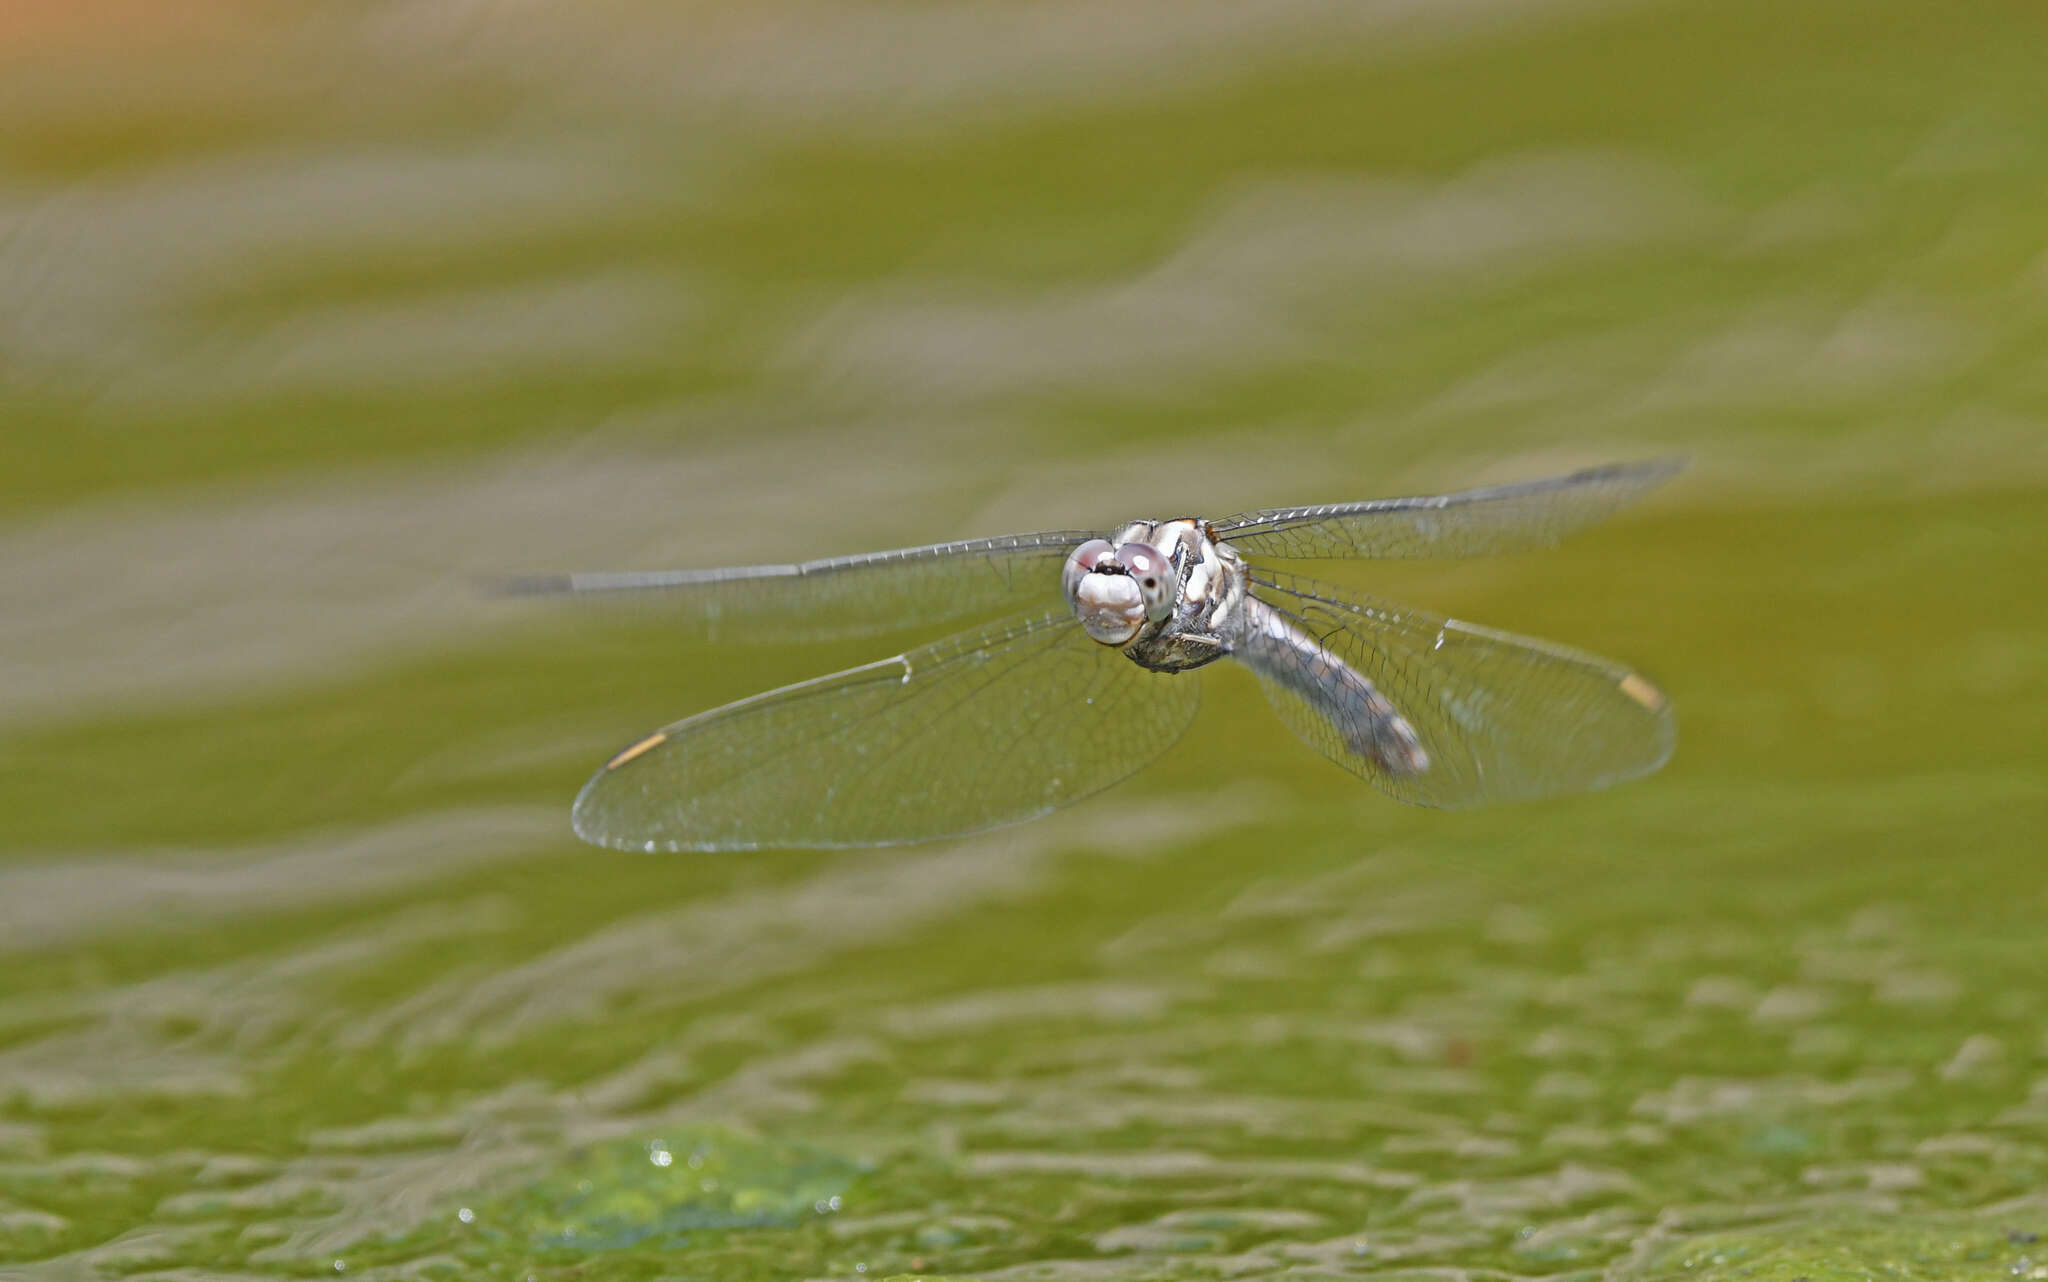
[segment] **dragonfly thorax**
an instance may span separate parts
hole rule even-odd
[[[1217,540],[1207,523],[1193,517],[1161,522],[1135,522],[1109,539],[1092,539],[1075,549],[1065,564],[1062,581],[1066,599],[1090,637],[1102,644],[1122,649],[1133,662],[1155,671],[1176,672],[1201,666],[1229,653],[1241,622],[1247,575],[1244,563],[1233,548]]]

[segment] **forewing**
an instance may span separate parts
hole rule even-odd
[[[585,786],[573,810],[574,829],[587,841],[622,849],[697,850],[885,845],[963,834],[1037,817],[1102,790],[1163,753],[1186,728],[1198,705],[1195,679],[1149,672],[1086,637],[1070,613],[1059,610],[970,631],[890,659],[765,693],[678,722],[622,751]]]
[[[1216,532],[1246,554],[1280,559],[1470,557],[1551,545],[1573,530],[1597,522],[1671,477],[1683,467],[1683,460],[1667,459],[1594,468],[1544,480],[1470,490],[1446,495],[1385,499],[1244,513],[1216,523]]]
[[[1261,681],[1285,724],[1317,750],[1402,801],[1450,809],[1593,790],[1651,773],[1667,761],[1675,741],[1675,717],[1658,688],[1624,665],[1570,648],[1381,602],[1284,574],[1261,572],[1252,591],[1328,652],[1370,681],[1411,727],[1429,762],[1421,771],[1396,771],[1353,746],[1359,741],[1281,681]]]
[[[644,605],[714,635],[816,640],[860,636],[1007,613],[1035,602],[1057,603],[1061,565],[1072,548],[1095,535],[1085,532],[1047,531],[930,545],[792,564],[701,569],[536,575],[509,580],[500,587],[514,595],[577,595]]]

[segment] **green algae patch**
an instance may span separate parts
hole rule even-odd
[[[1861,1214],[1756,1226],[1692,1238],[1658,1254],[1634,1276],[1648,1282],[1688,1279],[1698,1282],[1940,1282],[1977,1277],[2048,1279],[2048,1254],[2039,1238],[2042,1216],[2028,1215],[2024,1224],[1975,1216],[1911,1215],[1879,1217]]]
[[[623,1142],[586,1150],[562,1170],[526,1188],[507,1204],[476,1212],[478,1222],[534,1247],[597,1251],[686,1246],[697,1235],[731,1230],[793,1227],[834,1214],[865,1168],[858,1162],[814,1148],[722,1132],[677,1133],[636,1143]]]

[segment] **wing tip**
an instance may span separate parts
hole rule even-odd
[[[1635,480],[1647,486],[1662,484],[1687,469],[1691,461],[1690,454],[1674,453],[1628,462],[1614,463],[1586,469],[1582,474],[1589,477],[1606,476]]]
[[[529,597],[567,594],[575,590],[574,576],[554,572],[503,576],[484,579],[481,584],[482,592],[491,597]]]
[[[1602,483],[1622,483],[1642,492],[1663,484],[1687,469],[1692,461],[1689,454],[1673,453],[1626,461],[1612,461],[1582,466],[1568,472],[1522,482],[1512,482],[1498,488],[1512,491],[1524,487],[1538,488],[1571,487]]]

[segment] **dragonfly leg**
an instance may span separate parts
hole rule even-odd
[[[1186,671],[1206,665],[1231,653],[1231,644],[1223,638],[1214,634],[1170,631],[1160,636],[1140,639],[1138,643],[1125,647],[1124,654],[1140,667],[1153,671],[1171,673]]]

